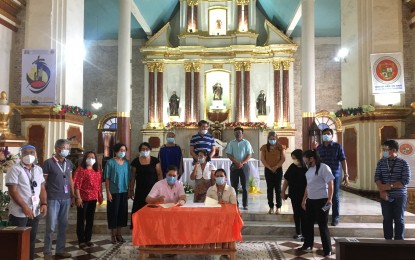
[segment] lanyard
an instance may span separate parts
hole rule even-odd
[[[30,182],[31,185],[34,179],[34,171],[33,174],[31,174],[32,172],[33,171],[27,168],[22,165],[21,165],[24,170],[26,173]]]
[[[55,158],[55,161],[57,165],[63,174],[65,175],[66,165],[66,159],[63,165],[63,169],[61,166],[58,159]]]

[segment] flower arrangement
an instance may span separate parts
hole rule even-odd
[[[77,106],[65,105],[63,105],[55,104],[52,110],[60,115],[64,115],[64,114],[68,113],[76,115],[88,117],[89,119],[93,120],[97,118],[97,115],[92,113],[92,112],[85,109],[83,109]]]
[[[228,122],[230,123],[225,123],[225,127],[228,128],[243,127],[254,128],[258,128],[261,130],[263,130],[268,128],[267,124],[263,122]]]
[[[258,188],[257,185],[256,181],[252,176],[249,181],[249,185],[248,192],[251,194],[261,194],[261,193]]]
[[[6,173],[9,168],[15,164],[18,158],[18,155],[14,155],[7,152],[7,150],[0,150],[0,173]]]
[[[362,114],[371,112],[375,111],[375,107],[371,105],[363,105],[363,106],[355,108],[351,108],[341,109],[336,112],[335,113],[336,117],[345,117],[349,116],[362,115]]]
[[[196,127],[198,126],[198,122],[169,122],[166,126],[166,128],[170,129],[171,128],[182,127],[180,128],[191,127]]]
[[[184,190],[186,194],[192,194],[194,193],[194,189],[193,188],[190,184],[186,183],[185,185],[184,183]]]

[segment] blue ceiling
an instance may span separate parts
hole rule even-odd
[[[85,13],[84,40],[105,40],[118,38],[118,4],[119,0],[85,0]],[[340,0],[315,0],[315,35],[318,37],[340,37]],[[179,0],[133,0],[138,7],[145,20],[152,30],[154,34],[174,16],[179,10]],[[257,0],[257,7],[265,16],[270,21],[281,30],[285,32],[289,24],[293,18],[300,0]],[[147,36],[141,26],[132,15],[131,34],[132,38],[137,39],[145,39]],[[291,36],[296,37],[301,36],[301,20],[300,20]]]

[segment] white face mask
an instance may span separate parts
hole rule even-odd
[[[36,157],[32,155],[27,155],[22,158],[23,163],[27,165],[31,164],[35,161]]]
[[[93,158],[87,158],[86,161],[86,165],[89,166],[93,166],[95,164],[96,160]]]
[[[199,132],[203,135],[207,134],[208,132],[208,130],[202,130]]]

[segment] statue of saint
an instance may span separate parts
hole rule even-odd
[[[0,104],[3,105],[7,105],[8,103],[7,93],[4,91],[3,90],[0,94]]]
[[[263,90],[261,90],[260,93],[257,98],[256,102],[256,106],[258,111],[258,115],[266,115],[266,98],[265,94]]]
[[[215,122],[212,126],[211,124],[212,133],[213,137],[217,139],[222,140],[222,137],[223,125],[218,122],[220,121],[215,121]]]
[[[220,84],[219,82],[214,85],[213,86],[213,100],[222,100],[223,88],[222,90],[221,83]]]
[[[179,108],[180,98],[176,95],[176,91],[173,91],[173,93],[170,98],[169,100],[170,116],[179,116],[178,110]]]

